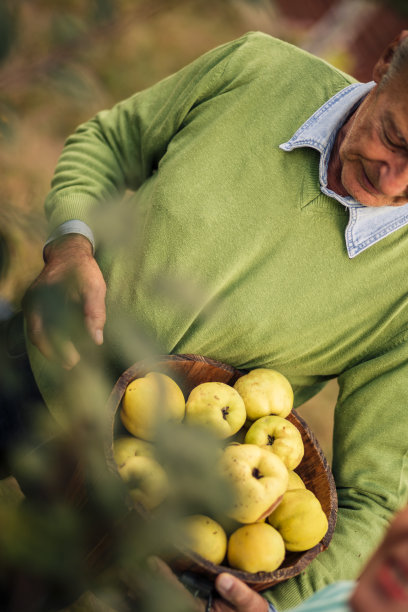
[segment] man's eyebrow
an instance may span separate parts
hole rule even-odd
[[[384,114],[384,123],[386,123],[387,127],[391,128],[394,134],[398,139],[401,147],[408,149],[408,143],[407,141],[398,128],[395,121],[393,114],[387,109]]]

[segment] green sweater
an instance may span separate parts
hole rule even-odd
[[[251,33],[210,52],[172,76],[101,113],[83,125],[67,141],[45,206],[52,228],[69,219],[82,219],[97,231],[101,200],[115,202],[126,189],[135,192],[126,219],[126,231],[135,238],[123,248],[117,245],[114,259],[103,251],[97,256],[107,283],[107,335],[118,307],[165,353],[197,353],[243,368],[268,367],[281,371],[294,386],[296,407],[313,395],[331,378],[338,377],[340,392],[334,420],[333,469],[339,496],[338,524],[331,544],[301,575],[264,593],[280,609],[290,608],[331,581],[353,578],[381,537],[393,512],[407,501],[408,421],[404,414],[408,401],[408,299],[405,285],[408,250],[408,228],[400,229],[351,260],[346,253],[344,234],[349,212],[340,204],[320,193],[318,177],[319,153],[308,148],[286,153],[279,148],[318,107],[354,79],[295,47],[261,33]],[[31,348],[32,366],[43,394],[55,410],[49,367],[36,350]]]

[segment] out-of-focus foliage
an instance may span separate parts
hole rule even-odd
[[[0,279],[5,278],[9,264],[9,248],[5,236],[0,236]]]
[[[9,0],[5,0],[0,6],[0,67],[2,61],[7,57],[16,38],[16,24],[17,20],[16,15],[16,8]],[[10,253],[10,246],[6,237],[6,232],[0,235],[0,281],[3,280],[9,267]],[[4,119],[0,114],[0,133],[8,130],[4,123]]]
[[[0,63],[8,55],[17,36],[17,8],[16,4],[13,4],[11,0],[3,0],[2,4],[0,4]]]
[[[384,4],[389,6],[400,13],[402,15],[407,16],[408,14],[408,5],[406,1],[407,0],[383,0]]]
[[[153,514],[128,513],[125,487],[118,473],[109,468],[106,452],[112,438],[112,425],[106,405],[112,382],[105,376],[110,351],[101,351],[87,341],[78,311],[61,308],[61,293],[57,291],[45,294],[53,319],[52,324],[60,328],[68,325],[71,333],[82,338],[82,357],[80,365],[68,372],[55,368],[59,400],[66,418],[58,424],[48,413],[31,407],[38,415],[29,439],[15,446],[9,456],[13,471],[27,497],[23,501],[0,505],[0,585],[5,582],[7,597],[14,580],[17,587],[10,592],[18,599],[21,612],[32,606],[33,612],[60,609],[69,604],[68,610],[82,609],[89,612],[103,610],[108,606],[117,612],[126,612],[130,605],[142,612],[154,612],[165,607],[170,612],[189,612],[191,608],[184,594],[165,581],[147,562],[151,556],[166,556],[182,541],[178,526],[181,516],[199,511],[221,517],[231,502],[231,494],[217,475],[217,458],[221,449],[220,442],[207,433],[181,424],[162,424],[157,433],[155,452],[169,479],[171,494]],[[153,356],[155,348],[124,322],[116,331],[116,342],[123,346],[124,353],[136,360]],[[35,592],[19,591],[17,579],[33,586]],[[113,429],[122,428],[117,414]],[[127,601],[129,587],[133,592],[131,604]],[[8,611],[3,594],[3,610]]]

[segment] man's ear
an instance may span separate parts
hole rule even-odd
[[[390,64],[395,51],[401,42],[404,38],[408,37],[408,30],[403,30],[385,49],[375,65],[373,71],[373,80],[377,83],[379,83],[388,70]]]

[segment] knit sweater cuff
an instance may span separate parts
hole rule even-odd
[[[44,245],[44,249],[49,244],[55,240],[63,236],[70,234],[79,234],[87,238],[91,244],[92,248],[93,254],[95,253],[95,241],[93,233],[91,229],[87,224],[82,221],[76,219],[74,220],[70,220],[65,222],[56,228],[50,235],[46,241]]]

